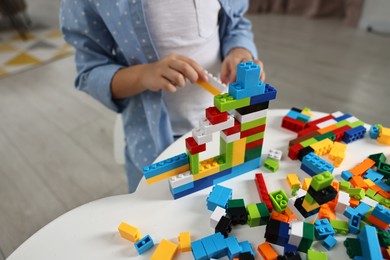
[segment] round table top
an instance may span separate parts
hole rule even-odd
[[[149,258],[155,249],[152,249],[140,256],[131,242],[121,238],[117,229],[122,221],[139,228],[142,237],[149,234],[156,245],[164,238],[176,243],[180,232],[189,231],[193,242],[215,232],[210,226],[210,219],[211,212],[207,210],[206,199],[212,187],[210,187],[185,197],[175,200],[171,196],[167,181],[163,181],[150,185],[142,180],[136,193],[104,198],[85,204],[70,211],[59,217],[41,229],[27,240],[10,256],[8,260],[23,259],[128,259],[142,259]],[[267,123],[263,149],[263,159],[270,149],[278,149],[283,151],[283,157],[278,171],[273,174],[263,167],[219,184],[233,189],[233,198],[243,198],[246,204],[260,202],[254,179],[255,173],[262,172],[269,192],[281,189],[285,190],[286,194],[290,195],[290,190],[285,178],[288,173],[296,173],[301,181],[309,176],[300,169],[300,162],[290,160],[287,156],[288,143],[296,134],[280,127],[282,117],[287,114],[288,110],[273,110],[269,109],[267,117]],[[387,156],[390,152],[390,147],[382,145],[366,137],[348,145],[346,158],[339,168],[335,168],[334,173],[336,180],[341,180],[340,175],[342,170],[351,168],[371,154],[382,152]],[[251,228],[247,225],[233,227],[231,235],[236,236],[239,241],[249,240],[258,258],[257,246],[264,241],[265,226]],[[185,151],[184,137],[182,137],[163,152],[156,161],[171,157]],[[332,250],[326,253],[331,257],[337,255],[339,259],[347,259],[346,251],[343,244],[339,242]],[[177,251],[175,259],[193,259],[191,252],[182,253]],[[209,153],[217,152],[219,145],[213,144],[208,146]],[[316,241],[312,248],[319,251],[327,251]],[[314,112],[313,119],[319,118],[327,114]],[[335,236],[340,241],[344,240],[345,236]],[[275,245],[276,250],[281,250]]]

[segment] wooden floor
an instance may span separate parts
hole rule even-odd
[[[47,223],[73,208],[95,199],[126,192],[126,180],[122,167],[115,164],[113,157],[112,132],[115,115],[84,94],[77,91],[72,87],[75,74],[72,56],[42,67],[0,80],[0,259],[12,253],[22,242]],[[343,27],[339,20],[308,20],[304,18],[294,17],[261,15],[249,17],[254,23],[254,30],[261,57],[265,63],[268,81],[278,89],[278,99],[272,103],[272,108],[310,107],[314,110],[332,112],[339,110],[350,113],[369,123],[382,123],[386,126],[390,126],[389,110],[390,88],[390,39],[349,28]]]

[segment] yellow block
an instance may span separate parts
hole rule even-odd
[[[295,187],[299,186],[299,188],[301,184],[298,177],[295,173],[290,173],[292,174],[288,174],[286,178],[289,185],[291,189],[294,187]]]
[[[347,149],[347,145],[339,142],[335,142],[334,141],[333,146],[329,154],[329,159],[331,160],[335,160],[339,155],[339,153],[345,153],[346,149]]]
[[[189,164],[186,164],[182,166],[166,172],[156,176],[146,179],[147,184],[152,184],[159,181],[166,179],[171,177],[185,172],[189,170]]]
[[[322,140],[316,143],[310,145],[311,148],[313,148],[315,154],[316,154],[319,156],[321,156],[330,152],[331,148],[332,150],[333,143],[329,138]]]
[[[364,179],[363,181],[367,184],[368,187],[372,187],[372,186],[376,185],[372,180],[368,179]]]
[[[390,145],[390,128],[381,127],[380,131],[379,136],[377,139],[378,142],[383,144]]]
[[[218,163],[214,158],[211,158],[200,162],[200,169],[198,174],[193,175],[194,177],[194,181],[207,177],[216,173],[220,171],[220,167]]]
[[[191,241],[190,232],[181,232],[178,238],[180,251],[183,252],[191,251]]]
[[[233,142],[233,150],[232,163],[232,167],[244,163],[245,155],[246,138],[242,138]]]
[[[304,199],[302,203],[302,207],[308,212],[309,212],[316,209],[320,207],[320,205],[316,202],[313,204],[312,205],[310,204]]]
[[[218,95],[222,93],[221,91],[217,89],[212,85],[207,82],[203,81],[197,81],[196,83],[203,88],[215,96],[216,95]]]
[[[303,184],[302,187],[303,190],[307,191],[310,186],[310,185],[312,178],[304,178]]]
[[[154,252],[150,259],[153,260],[171,260],[177,251],[178,245],[165,239],[163,239],[158,246]]]
[[[141,236],[140,232],[139,231],[136,227],[130,225],[124,222],[123,222],[119,225],[118,230],[121,236],[122,237],[134,243],[140,240]]]

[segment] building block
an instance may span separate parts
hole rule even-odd
[[[334,229],[333,228],[328,219],[324,218],[326,219],[319,219],[314,222],[315,234],[316,239],[321,240],[322,240],[329,236],[333,236],[335,233]]]
[[[181,174],[176,175],[170,178],[169,179],[169,185],[171,189],[174,189],[187,184],[192,184],[193,186],[193,176],[190,171],[188,171]]]
[[[349,230],[348,223],[344,221],[340,220],[330,220],[330,223],[333,228],[337,234],[338,233],[344,235],[348,234]]]
[[[382,257],[378,237],[376,233],[376,229],[374,227],[367,225],[365,225],[361,231],[358,236],[358,239],[360,239],[360,243],[362,250],[362,256],[366,259],[381,259]]]
[[[367,158],[360,163],[358,165],[353,168],[349,170],[353,175],[361,176],[369,169],[375,165],[375,161],[374,161],[369,158]]]
[[[277,220],[279,221],[288,223],[289,221],[289,216],[285,215],[286,214],[279,213],[276,211],[272,211],[271,214],[271,219]]]
[[[268,84],[265,84],[265,89],[264,94],[257,95],[250,97],[250,104],[252,105],[262,103],[267,103],[271,100],[275,99],[277,94],[277,90],[275,88]]]
[[[346,251],[349,257],[352,258],[356,257],[357,256],[362,256],[362,250],[361,248],[359,239],[355,238],[352,238],[348,237],[343,243],[346,249]]]
[[[227,93],[223,94],[221,94],[214,96],[214,106],[221,112],[225,112],[231,110],[233,110],[245,107],[250,105],[250,98],[236,99],[234,97]]]
[[[217,162],[215,158],[211,158],[200,162],[199,169],[199,173],[195,174],[194,177],[194,181],[207,177],[216,173],[220,172],[220,166],[218,162]]]
[[[179,244],[179,248],[181,252],[186,252],[191,251],[191,239],[190,232],[181,232],[179,235],[178,240]]]
[[[195,260],[207,260],[209,259],[205,250],[202,244],[201,240],[198,240],[191,243],[191,249],[193,256]]]
[[[250,129],[264,125],[266,122],[266,117],[262,117],[264,118],[260,118],[246,123],[241,124],[241,129],[239,130],[244,131],[245,131]]]
[[[243,254],[248,253],[253,256],[253,260],[255,256],[255,254],[250,243],[247,241],[241,241],[243,242],[239,242],[239,246],[241,247],[240,257],[240,259]]]
[[[143,168],[143,171],[145,178],[150,178],[155,176],[185,165],[189,163],[188,157],[187,154],[183,153],[182,154],[172,157],[162,161]]]
[[[332,184],[334,177],[330,172],[324,172],[319,174],[318,174],[312,178],[312,180],[310,186],[311,187],[316,191],[322,190]]]
[[[331,208],[330,208],[328,204],[322,204],[318,213],[318,219],[325,219],[325,218],[329,220],[334,219],[336,219],[336,215],[334,210]]]
[[[215,185],[212,189],[207,198],[207,208],[212,211],[214,211],[217,206],[226,209],[228,201],[232,198],[232,189],[219,185]]]
[[[333,146],[329,154],[329,159],[334,161],[333,165],[336,167],[339,167],[345,157],[345,154],[347,146],[345,144],[338,142],[334,142]]]
[[[364,136],[367,130],[366,129],[364,126],[357,126],[357,127],[347,130],[344,135],[342,139],[347,144],[354,141],[364,138]]]
[[[235,257],[238,257],[241,251],[241,248],[237,240],[238,239],[233,236],[229,236],[231,237],[225,238],[225,242],[227,246],[227,255],[229,259],[231,259]]]
[[[277,212],[281,213],[286,209],[288,201],[288,197],[287,196],[283,190],[279,190],[277,191],[271,192],[269,195],[271,201],[273,205],[273,207]]]
[[[206,117],[210,122],[212,124],[218,124],[224,122],[228,120],[228,113],[226,112],[221,112],[215,107],[210,107],[205,110]]]
[[[225,216],[222,216],[215,228],[215,233],[216,233],[220,232],[225,238],[229,236],[228,235],[231,231],[232,230],[231,223],[231,219]]]
[[[173,259],[178,247],[178,245],[174,243],[169,241],[170,240],[163,239],[157,247],[150,259],[153,260],[155,260],[168,259],[166,260]]]
[[[270,199],[266,184],[265,183],[262,173],[257,173],[255,176],[255,181],[256,185],[259,195],[261,201],[265,203],[269,211],[270,212],[271,212],[273,208],[272,203]]]
[[[294,144],[294,145],[289,147],[288,157],[293,160],[297,160],[298,159],[300,150],[304,148],[300,143],[296,143],[298,144]]]
[[[217,95],[223,92],[227,89],[227,86],[220,81],[220,80],[215,77],[210,73],[206,71],[205,72],[208,77],[208,81],[197,81],[196,84],[200,86],[204,89],[209,92],[213,95]]]
[[[289,186],[292,190],[292,195],[295,196],[296,192],[300,188],[301,184],[298,177],[295,173],[290,173],[292,174],[287,174],[287,176],[286,178]]]
[[[261,106],[259,106],[265,103],[260,103],[262,104],[253,105],[239,109],[236,109],[234,113],[234,118],[242,124],[262,118],[266,117],[267,115],[268,110],[266,107],[265,109]]]
[[[282,124],[281,127],[297,133],[306,127],[306,123],[289,117],[287,117],[289,116],[284,116],[282,120]]]
[[[217,124],[213,124],[205,117],[201,118],[199,121],[199,126],[202,131],[202,133],[209,134],[215,133],[234,126],[235,119],[231,116],[230,117],[229,115],[227,120]]]
[[[304,157],[302,161],[301,169],[302,169],[302,165],[307,167],[308,168],[316,174],[328,171],[328,172],[332,173],[334,168],[333,166],[328,163],[324,160],[313,153],[310,153]]]
[[[298,158],[302,163],[303,158],[308,154],[314,152],[314,150],[311,146],[307,146],[299,150],[298,154]]]
[[[310,260],[326,260],[328,259],[327,255],[323,252],[316,251],[311,249],[309,249],[307,253],[307,259]]]
[[[303,222],[301,221],[295,221],[291,223],[290,227],[288,244],[298,247],[301,242],[303,235]]]
[[[271,171],[272,172],[276,172],[279,168],[279,161],[271,158],[269,156],[264,162],[264,167]]]
[[[376,171],[372,169],[368,169],[364,175],[364,178],[369,179],[374,182],[376,182],[378,180],[382,180],[384,176]]]
[[[263,133],[265,130],[266,125],[265,124],[252,128],[249,129],[241,132],[240,134],[240,138],[248,137],[249,136],[260,133]]]
[[[371,214],[372,215],[389,224],[390,224],[390,211],[389,209],[384,207],[384,206],[378,204],[374,209]]]
[[[258,251],[263,258],[263,259],[268,260],[275,260],[278,258],[278,254],[277,253],[268,242],[264,242],[258,246]]]
[[[146,236],[135,243],[134,245],[137,251],[140,255],[147,251],[154,246],[154,243],[152,239],[149,235],[146,235]]]
[[[310,145],[313,149],[315,154],[316,154],[319,156],[321,156],[329,153],[331,150],[333,146],[333,142],[329,139],[327,138]]]
[[[196,154],[202,152],[206,150],[206,144],[198,145],[193,137],[189,137],[185,139],[186,147],[191,154]]]
[[[124,222],[123,222],[119,225],[118,230],[122,238],[126,239],[134,243],[140,240],[141,236],[139,229]]]
[[[222,216],[226,216],[226,209],[222,207],[218,206],[217,205],[210,217],[210,227],[213,229],[215,229],[218,223],[222,217]]]
[[[245,159],[246,149],[246,138],[244,138],[233,142],[232,161],[231,165],[233,166],[233,167],[241,164],[244,163]]]
[[[303,236],[301,241],[298,247],[298,251],[306,253],[310,248],[315,238],[315,236],[314,225],[310,223],[304,222],[303,225]]]
[[[390,145],[390,128],[381,127],[379,131],[379,137],[377,139],[378,142],[386,145]]]
[[[380,162],[385,163],[387,159],[385,155],[382,153],[377,153],[379,154],[375,154],[369,155],[368,159],[369,158],[375,162],[375,166],[378,166]]]
[[[248,204],[246,207],[247,212],[248,214],[248,218],[247,223],[250,227],[259,226],[260,224],[260,213],[258,208],[256,204]]]
[[[268,156],[270,158],[280,161],[282,158],[282,151],[280,150],[274,149],[270,149]]]

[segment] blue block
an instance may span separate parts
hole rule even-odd
[[[350,233],[357,234],[359,231],[361,221],[361,217],[357,215],[353,215],[350,219],[350,220],[348,224],[349,230]]]
[[[314,222],[315,236],[317,240],[321,240],[326,238],[327,236],[331,236],[335,234],[335,232],[333,228],[328,219],[324,218],[325,219],[319,219]]]
[[[227,238],[226,237],[225,242],[227,246],[227,255],[229,259],[234,259],[232,258],[238,257],[241,251],[241,248],[237,240],[234,236],[231,236]]]
[[[379,240],[376,232],[376,228],[372,226],[366,225],[365,225],[361,231],[358,236],[358,239],[360,239],[360,243],[362,251],[363,257],[365,259],[382,259],[381,248],[380,250]]]
[[[228,200],[232,198],[232,189],[228,188],[218,185],[217,185],[212,188],[212,190],[207,198],[207,207],[209,210],[214,211],[217,206],[221,207],[226,209],[227,207]]]
[[[309,175],[313,177],[318,174],[311,169],[305,165],[303,164],[302,163],[300,169],[307,173]]]
[[[358,206],[354,208],[356,213],[362,218],[368,213],[371,208],[372,207],[367,204],[361,201]]]
[[[166,172],[177,168],[187,164],[189,163],[188,155],[186,153],[182,153],[182,154],[172,157],[157,163],[144,167],[143,170],[144,175],[147,179],[161,174]]]
[[[140,255],[142,254],[154,246],[154,243],[152,239],[149,235],[146,235],[145,237],[135,243],[134,244],[135,247],[137,251]]]
[[[196,240],[198,241],[191,242],[191,248],[193,256],[195,260],[207,260],[209,259],[201,241],[202,240]]]
[[[278,245],[283,246],[287,245],[289,238],[289,223],[284,222],[280,222],[279,229],[278,237],[277,242]]]
[[[349,181],[353,176],[353,175],[350,171],[346,170],[344,171],[342,171],[341,176],[342,179],[346,181]]]
[[[217,249],[214,243],[212,238],[209,236],[201,239],[202,244],[207,254],[208,258],[216,258],[217,254],[218,254]]]
[[[209,236],[211,237],[216,248],[216,254],[214,258],[216,258],[218,259],[223,257],[226,256],[227,252],[227,247],[224,236],[219,232],[218,232],[213,235]]]
[[[261,158],[260,157],[243,163],[239,165],[235,166],[231,168],[231,173],[225,175],[217,178],[214,180],[214,184],[215,184],[231,179],[251,171],[259,168],[260,166],[260,160]]]
[[[315,154],[315,153],[312,152],[303,157],[302,161],[302,165],[304,165],[308,168],[310,169],[317,174],[327,171],[328,171],[331,173],[333,172],[334,168],[334,166],[333,166],[324,160],[320,157]]]
[[[241,253],[249,252],[254,258],[255,256],[255,254],[250,243],[248,242],[250,241],[242,241],[244,242],[240,242],[239,244],[241,248]]]
[[[355,211],[355,209],[351,207],[347,207],[345,211],[344,210],[343,215],[347,217],[349,219],[353,218],[352,217],[352,216],[357,215],[359,214]]]
[[[379,180],[383,179],[384,176],[376,171],[372,169],[368,169],[364,175],[364,178],[370,179],[371,181],[375,182]]]
[[[370,138],[373,139],[377,139],[379,136],[379,130],[378,126],[374,125],[373,124],[370,128],[369,133]]]
[[[277,94],[277,90],[275,88],[268,84],[265,85],[265,90],[264,94],[253,96],[251,97],[250,101],[250,105],[258,104],[270,101],[271,100],[275,99]]]
[[[328,250],[332,249],[335,245],[336,245],[337,241],[334,237],[335,236],[329,236],[327,237],[323,240],[321,244],[322,244],[322,246]]]
[[[342,139],[347,144],[360,139],[364,138],[364,136],[367,130],[366,129],[364,126],[357,126],[357,127],[350,129],[346,131],[345,131],[344,135]]]
[[[375,184],[385,191],[388,192],[390,192],[390,186],[385,183],[381,180],[377,180],[376,182],[375,180]]]
[[[291,253],[297,252],[297,246],[289,244],[288,244],[284,246],[284,255],[289,252],[293,252]]]
[[[373,211],[371,212],[371,216],[372,215],[381,220],[385,222],[386,223],[390,223],[390,210],[387,208],[379,204],[377,204]]]
[[[348,114],[345,114],[339,117],[333,119],[336,121],[339,122],[348,118],[352,116],[353,115],[351,115],[347,113]]]
[[[302,114],[296,111],[292,110],[290,110],[287,114],[286,116],[297,120],[300,118],[301,119],[305,121],[303,122],[308,122],[310,119],[310,117],[304,114]]]
[[[255,95],[264,94],[265,90],[265,84],[259,80],[260,76],[260,67],[256,64],[251,61],[249,62],[243,62],[237,65],[237,69],[236,80],[234,83],[229,84],[229,94],[237,100],[253,96]]]
[[[190,189],[194,187],[194,183],[192,182],[185,184],[180,186],[173,189],[170,186],[171,193],[174,194],[180,193],[186,190]]]

